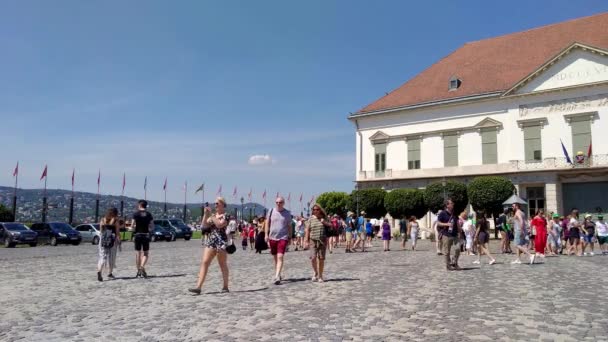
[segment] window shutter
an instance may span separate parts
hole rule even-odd
[[[481,130],[482,146],[482,164],[497,164],[497,133],[496,129],[492,129],[488,130]]]
[[[458,166],[458,134],[450,134],[448,135],[444,135],[443,140],[444,138],[444,166],[448,167],[451,166]]]
[[[420,167],[421,154],[420,153],[420,143],[421,143],[420,139],[408,139],[407,143],[408,153],[408,169],[419,169]]]
[[[542,155],[541,132],[541,128],[540,123],[539,125],[529,126],[523,128],[524,136],[524,142],[525,158],[526,162],[542,160]]]
[[[573,149],[572,154],[576,155],[575,154],[580,151],[586,155],[588,151],[589,146],[591,142],[591,123],[589,119],[584,117],[582,118],[573,118],[571,122],[572,134],[572,145]]]

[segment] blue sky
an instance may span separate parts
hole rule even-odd
[[[161,199],[163,178],[169,177],[168,200],[181,201],[184,180],[193,186],[205,182],[211,196],[221,184],[228,200],[235,185],[241,196],[253,188],[254,200],[261,201],[261,192],[291,194],[295,204],[301,192],[305,199],[327,190],[351,191],[355,172],[354,127],[346,118],[349,112],[357,110],[401,84],[464,43],[588,15],[608,11],[607,1],[415,1],[184,1],[73,1],[9,1],[0,3],[0,118],[4,147],[0,157],[0,185],[13,185],[12,170],[19,159],[21,167],[20,186],[26,188],[40,187],[39,177],[45,164],[49,163],[49,188],[69,188],[72,168],[76,168],[76,190],[96,191],[97,171],[102,170],[102,193],[120,193],[123,171],[127,176],[127,196],[143,196],[143,178],[148,175],[150,199]]]

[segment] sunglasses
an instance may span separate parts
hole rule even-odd
[[[284,202],[274,202],[277,204],[284,204]]]

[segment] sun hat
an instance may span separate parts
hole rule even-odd
[[[583,217],[586,218],[592,218],[592,215],[591,214],[587,214]]]

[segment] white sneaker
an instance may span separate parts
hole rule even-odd
[[[489,265],[493,265],[496,261],[495,258],[493,261],[492,259],[489,263]]]
[[[534,262],[536,255],[534,254],[530,256],[530,265],[534,264]]]
[[[312,282],[317,282],[318,279],[317,276],[313,276],[311,279]]]
[[[517,259],[513,261],[512,260],[511,264],[521,264],[522,262],[518,259]]]
[[[594,256],[594,252],[590,252],[589,254],[590,256]]]
[[[590,254],[587,252],[586,252],[582,255],[587,256]]]
[[[475,264],[480,264],[480,261],[478,260],[476,260],[471,263]]]

